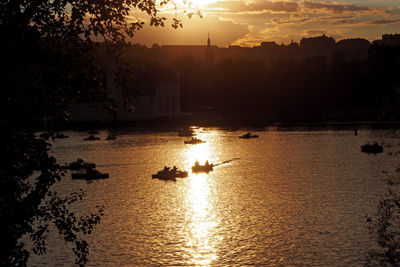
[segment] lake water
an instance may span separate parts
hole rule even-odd
[[[243,140],[237,137],[246,131],[226,131],[213,128],[197,128],[197,137],[207,142],[199,145],[185,145],[176,132],[117,132],[119,139],[112,141],[104,140],[108,132],[100,131],[101,141],[83,142],[86,132],[66,132],[71,138],[58,140],[53,143],[52,152],[61,163],[74,161],[78,157],[97,164],[99,170],[110,173],[110,179],[88,182],[80,180],[72,180],[68,175],[56,186],[59,192],[67,193],[83,189],[86,193],[86,198],[76,209],[86,211],[98,205],[105,205],[105,214],[100,225],[88,239],[90,244],[90,266],[152,265],[209,266],[217,265],[344,266],[362,266],[369,248],[374,244],[369,237],[365,214],[374,214],[379,199],[385,191],[384,171],[392,171],[396,166],[396,159],[388,156],[386,152],[395,152],[395,146],[385,149],[385,154],[369,155],[360,152],[360,146],[369,140],[395,145],[399,143],[394,131],[362,130],[355,136],[353,130],[281,131],[273,128],[257,132],[258,139]],[[43,257],[32,257],[29,265],[72,265],[74,261],[73,253],[59,238],[50,237],[48,254]],[[190,172],[188,178],[178,179],[174,182],[152,179],[151,176],[166,165],[189,171],[196,160],[203,164],[207,159],[211,163],[229,162],[216,167],[208,174],[194,174]]]

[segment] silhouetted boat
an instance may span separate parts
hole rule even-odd
[[[185,137],[189,137],[193,136],[193,131],[190,129],[186,128],[184,129],[180,129],[178,132],[178,136]]]
[[[91,168],[89,169],[97,167],[95,163],[90,163],[86,162],[83,160],[79,158],[75,161],[70,163],[64,167],[65,169],[76,170],[86,169]]]
[[[186,141],[183,142],[186,144],[196,144],[205,143],[205,141],[199,139],[194,137],[191,138],[193,139]]]
[[[111,134],[109,134],[106,139],[107,140],[116,140],[117,137],[115,135]]]
[[[89,141],[100,140],[100,137],[97,137],[92,134],[91,133],[88,137],[83,139],[85,141]]]
[[[208,160],[205,165],[201,165],[196,161],[195,165],[192,168],[192,172],[196,173],[200,172],[204,172],[207,173],[213,170],[214,164],[208,164]]]
[[[260,136],[256,135],[253,135],[249,132],[241,136],[238,137],[244,139],[258,138]]]
[[[60,139],[69,138],[69,136],[65,135],[62,133],[58,133],[53,137],[56,139]]]
[[[370,153],[375,154],[384,152],[383,151],[383,147],[375,142],[372,144],[370,144],[368,143],[361,146],[361,151],[366,153]]]
[[[184,178],[188,177],[188,172],[186,171],[180,171],[175,168],[169,169],[171,168],[165,168],[156,174],[152,174],[152,178],[156,178],[164,180],[174,180],[177,178]]]
[[[96,170],[92,169],[87,169],[83,172],[79,172],[75,173],[71,173],[72,179],[84,179],[89,180],[102,179],[109,178],[109,174],[107,173],[102,173]]]

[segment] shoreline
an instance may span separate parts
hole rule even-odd
[[[350,130],[359,129],[400,129],[400,121],[361,120],[352,121],[348,120],[322,121],[283,121],[279,122],[263,119],[225,118],[201,118],[191,117],[189,118],[162,118],[147,120],[124,121],[112,122],[67,122],[63,130],[73,130],[104,129],[133,129],[170,130],[176,130],[181,128],[185,128],[193,126],[202,127],[211,127],[234,130],[247,129],[270,129],[275,128],[278,130],[304,128],[308,130],[327,129],[346,129]]]

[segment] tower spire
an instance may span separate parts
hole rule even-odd
[[[211,45],[210,33],[208,30],[207,48],[206,46],[205,56],[205,60],[206,64],[210,66],[211,65],[214,63],[214,56]]]

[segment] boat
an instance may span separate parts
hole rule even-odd
[[[64,167],[65,169],[74,170],[88,169],[88,168],[92,169],[96,167],[96,164],[94,163],[90,163],[86,162],[83,160],[79,158],[75,161],[70,163]]]
[[[188,177],[188,172],[186,171],[180,171],[175,168],[177,167],[175,167],[171,169],[169,167],[165,167],[165,168],[157,173],[152,175],[152,178],[156,178],[164,180],[174,180],[177,178],[184,178]]]
[[[102,173],[94,169],[87,168],[84,172],[71,173],[72,179],[84,179],[88,180],[103,179],[109,178],[109,174],[107,173]]]
[[[178,136],[183,137],[189,137],[193,136],[193,131],[190,129],[186,128],[184,129],[180,129],[178,132]]]
[[[383,147],[377,143],[375,142],[372,144],[370,144],[368,143],[361,146],[361,150],[362,152],[370,154],[370,153],[375,154],[384,152],[383,151]]]
[[[58,133],[54,136],[54,139],[60,139],[69,138],[69,136],[67,135],[62,134],[64,133],[60,133],[56,132]]]
[[[260,136],[256,135],[253,135],[249,132],[241,136],[238,137],[244,139],[258,138]]]
[[[200,165],[197,160],[195,164],[192,168],[192,172],[196,173],[203,172],[207,173],[213,170],[214,164],[209,164],[207,160],[204,165]]]
[[[111,134],[109,134],[106,138],[106,140],[116,140],[117,137],[115,135]]]
[[[192,139],[187,141],[184,141],[185,144],[197,144],[204,143],[206,142],[195,137],[192,137]]]
[[[175,175],[177,178],[184,178],[188,177],[188,172],[186,171],[177,171]]]
[[[97,137],[93,135],[95,134],[90,134],[90,135],[82,140],[87,141],[101,140],[100,139],[100,137]]]

